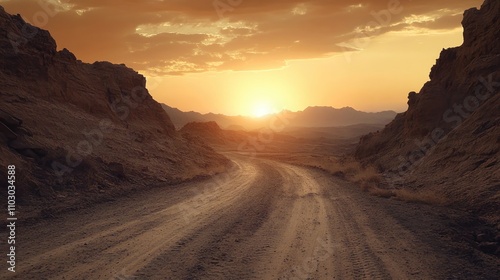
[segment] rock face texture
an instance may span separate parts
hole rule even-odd
[[[216,122],[212,121],[213,122],[192,122],[187,124],[178,131],[185,136],[192,136],[201,138],[210,139],[210,143],[216,142],[221,144],[225,143],[224,137],[225,138],[223,130],[219,126]]]
[[[251,133],[240,131],[223,130],[214,120],[209,122],[192,122],[188,123],[179,130],[179,133],[186,139],[190,141],[197,142],[201,145],[208,145],[212,147],[218,147],[224,149],[236,149],[241,150],[239,146],[243,143],[245,143],[249,137],[256,137],[256,133]]]
[[[464,30],[464,41],[461,46],[443,50],[430,73],[430,79],[418,93],[410,92],[408,99],[408,110],[399,115],[381,132],[364,136],[361,140],[355,154],[358,159],[374,164],[388,176],[387,183],[393,187],[432,188],[448,199],[452,203],[471,210],[495,223],[500,222],[500,167],[499,158],[500,136],[500,99],[498,93],[500,89],[500,0],[486,0],[480,9],[473,8],[466,11],[462,23]]]
[[[67,49],[57,51],[56,43],[48,32],[29,25],[18,15],[9,15],[0,6],[0,162],[1,174],[6,174],[7,165],[16,165],[18,177],[17,183],[18,199],[31,205],[72,200],[78,201],[97,193],[109,193],[122,191],[132,186],[136,188],[156,182],[175,182],[203,175],[209,175],[224,169],[228,161],[209,148],[190,143],[177,134],[172,123],[160,104],[153,100],[146,88],[146,78],[124,65],[115,65],[108,62],[82,63]]]
[[[234,143],[241,143],[244,138],[234,138],[234,136],[239,136],[240,133],[231,133],[231,131],[224,130],[223,131],[215,121],[209,122],[192,122],[188,123],[183,127],[179,131],[179,135],[180,134],[186,139],[190,141],[199,143],[199,145],[207,145],[214,148],[221,148],[226,149],[229,147],[234,146]]]

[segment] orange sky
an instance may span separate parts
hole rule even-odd
[[[459,45],[462,41],[461,19],[464,9],[479,6],[483,0],[338,0],[314,0],[310,1],[290,0],[200,0],[196,1],[174,0],[109,0],[105,1],[91,0],[68,1],[64,0],[0,0],[0,4],[10,13],[19,13],[29,22],[50,31],[61,49],[65,47],[86,63],[102,60],[126,64],[148,77],[148,88],[156,100],[185,111],[212,112],[234,115],[252,115],[284,109],[299,110],[315,105],[341,107],[348,106],[367,111],[393,110],[405,111],[408,91],[418,91],[427,80],[430,69],[442,48]]]

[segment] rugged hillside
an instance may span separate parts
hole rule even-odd
[[[174,182],[222,171],[229,161],[209,148],[190,143],[177,134],[168,116],[159,104],[151,97],[146,88],[146,78],[124,65],[114,65],[107,62],[83,63],[67,50],[57,51],[55,42],[48,32],[29,25],[19,16],[8,15],[0,6],[0,169],[3,177],[8,165],[16,165],[18,201],[28,206],[60,205],[89,200],[108,194],[117,194],[123,191],[160,182]]]
[[[201,141],[211,144],[225,144],[227,141],[224,131],[220,128],[216,122],[192,122],[185,125],[179,132],[187,138],[192,137],[197,138]]]
[[[408,186],[433,189],[458,206],[470,209],[496,223],[500,222],[500,170],[499,166],[500,128],[500,101],[498,93],[500,88],[500,0],[486,0],[479,11],[475,8],[466,10],[462,24],[464,29],[464,41],[461,46],[444,50],[430,72],[430,79],[418,93],[410,92],[407,111],[399,115],[381,132],[368,135],[362,138],[356,152],[356,157],[363,161],[373,163],[386,173],[389,185],[395,187]]]
[[[388,111],[373,113],[361,112],[349,107],[339,109],[331,107],[309,107],[302,111],[295,112],[285,111],[277,114],[289,120],[289,127],[336,127],[362,124],[377,125],[384,125],[390,122],[395,116],[397,112]],[[259,129],[268,126],[270,121],[277,116],[273,115],[259,118],[255,118],[240,116],[228,116],[220,114],[202,114],[195,112],[183,112],[178,109],[162,104],[163,108],[171,118],[176,128],[178,129],[191,122],[216,122],[221,128],[226,129],[239,130],[237,129],[252,130]]]
[[[258,132],[250,132],[238,130],[224,130],[214,121],[209,122],[192,122],[187,124],[178,131],[185,138],[190,141],[197,142],[201,145],[207,145],[221,151],[230,150],[234,150],[245,151],[242,146],[246,147],[250,139],[258,139]]]

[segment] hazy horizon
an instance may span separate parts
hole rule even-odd
[[[207,111],[209,112],[200,112],[192,110],[182,110],[176,107],[171,106],[165,103],[160,103],[181,111],[184,113],[199,113],[203,115],[211,114],[228,116],[229,117],[242,117],[257,118],[261,118],[282,113],[282,112],[287,111],[293,113],[302,112],[309,108],[320,107],[325,107],[332,108],[338,110],[346,108],[350,108],[360,112],[369,113],[391,112],[400,113],[404,112],[404,110],[400,111],[390,110],[391,109],[386,110],[374,111],[366,111],[360,110],[351,106],[336,107],[332,106],[322,105],[317,105],[307,106],[302,109],[296,110],[291,110],[285,109],[269,113],[259,115],[251,114],[246,115],[242,114],[236,115],[230,115],[221,113],[213,112]]]
[[[319,279],[497,279],[500,274],[500,35],[500,0],[306,0],[107,0],[0,0],[0,171],[0,181],[4,185],[3,266],[0,279]]]
[[[232,6],[223,1],[194,1],[187,3],[174,1],[133,3],[82,1],[78,2],[51,0],[48,7],[28,0],[17,1],[5,0],[0,2],[9,13],[18,13],[34,25],[50,31],[58,43],[58,49],[67,48],[84,62],[105,61],[124,63],[147,77],[149,91],[156,100],[181,110],[229,115],[257,116],[283,110],[299,111],[311,106],[352,107],[360,111],[375,112],[390,110],[398,112],[406,111],[407,92],[418,91],[428,79],[429,71],[443,48],[458,46],[462,43],[462,28],[460,24],[464,10],[480,5],[482,1],[426,1],[422,3],[400,0],[362,0],[354,5],[349,1],[338,2],[304,1],[253,2],[237,1]],[[48,10],[48,17],[40,17],[38,12]]]

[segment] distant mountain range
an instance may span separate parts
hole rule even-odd
[[[302,111],[295,112],[285,111],[278,113],[282,115],[290,122],[289,127],[338,127],[362,124],[385,125],[394,119],[397,113],[393,111],[387,111],[372,113],[358,111],[350,107],[346,107],[338,109],[331,107],[309,107]],[[242,116],[228,116],[220,114],[212,114],[214,113],[203,114],[196,112],[184,112],[176,108],[171,107],[165,104],[162,104],[163,109],[165,110],[176,128],[179,129],[191,122],[216,122],[222,129],[241,130],[249,130],[258,129],[269,124],[270,120],[277,115],[271,115],[259,118],[255,118]]]

